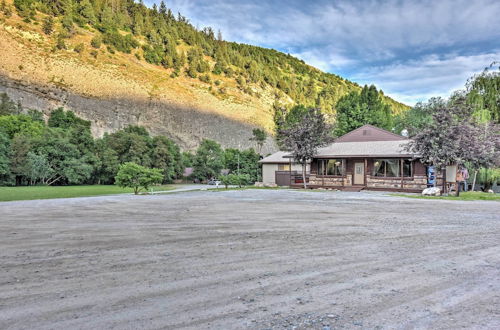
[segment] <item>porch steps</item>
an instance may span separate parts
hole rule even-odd
[[[355,192],[359,192],[365,188],[365,186],[349,186],[347,187],[343,187],[343,191]]]

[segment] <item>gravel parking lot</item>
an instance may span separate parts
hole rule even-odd
[[[378,193],[319,192],[284,190],[246,190],[242,191],[201,191],[152,196],[117,196],[0,203],[0,329],[185,329],[232,329],[439,328],[444,329],[469,328],[500,329],[500,203],[489,201],[467,202],[409,199]]]

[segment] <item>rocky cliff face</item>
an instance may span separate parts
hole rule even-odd
[[[244,148],[256,146],[251,140],[252,128],[260,127],[272,133],[272,110],[273,96],[272,91],[259,90],[261,97],[253,97],[242,93],[229,81],[223,81],[224,93],[219,92],[214,86],[186,77],[171,78],[164,69],[138,60],[130,54],[110,54],[102,49],[93,57],[90,50],[78,54],[70,49],[53,52],[52,41],[18,19],[0,22],[0,92],[6,92],[10,98],[28,108],[40,110],[47,116],[54,108],[63,107],[73,111],[81,117],[92,122],[92,131],[95,136],[101,136],[106,132],[112,132],[130,125],[140,125],[146,127],[152,135],[160,134],[170,137],[185,150],[193,150],[203,138],[212,139],[218,142],[224,147]],[[269,138],[261,152],[270,153],[277,149],[273,138]],[[83,31],[74,38],[76,42],[84,41],[88,44],[91,36]]]
[[[0,92],[6,92],[13,101],[20,102],[25,108],[41,110],[47,117],[54,108],[62,107],[72,110],[79,116],[91,122],[93,135],[97,137],[106,133],[110,133],[130,125],[138,125],[146,127],[152,135],[165,135],[172,139],[187,151],[195,148],[203,138],[212,139],[218,142],[224,147],[242,148],[255,147],[255,143],[250,140],[254,126],[236,121],[201,109],[194,109],[167,101],[154,99],[140,99],[131,97],[99,98],[79,95],[73,92],[60,87],[47,86],[19,81],[0,75]],[[264,154],[276,151],[276,145],[270,136],[262,150]]]

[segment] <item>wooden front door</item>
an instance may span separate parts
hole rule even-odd
[[[364,185],[364,173],[365,169],[364,167],[364,163],[359,162],[354,164],[354,180],[353,184],[356,185]]]

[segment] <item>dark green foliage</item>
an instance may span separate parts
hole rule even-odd
[[[229,174],[221,177],[221,181],[223,185],[224,184],[226,189],[227,189],[229,185],[236,185],[241,188],[244,185],[248,185],[254,182],[250,177],[248,174]]]
[[[335,132],[338,137],[366,124],[370,124],[383,129],[391,130],[393,125],[391,109],[389,105],[385,104],[375,86],[367,86],[365,85],[360,93],[354,91],[343,97],[339,100],[336,106],[337,113],[336,118],[336,128]]]
[[[409,136],[413,136],[419,131],[429,126],[432,122],[432,115],[439,107],[444,107],[446,103],[444,99],[438,98],[431,98],[428,102],[424,103],[420,102],[416,104],[413,108],[399,115],[395,119],[395,131],[400,135],[405,129]]]
[[[152,162],[152,166],[161,170],[164,178],[164,183],[171,183],[175,179],[182,176],[184,168],[182,163],[182,159],[179,147],[171,140],[163,136],[157,136],[153,138]]]
[[[201,143],[196,152],[193,163],[193,177],[200,180],[207,180],[219,177],[224,164],[224,155],[223,151],[221,147],[217,142],[210,140],[204,139]]]
[[[237,149],[229,148],[224,150],[224,168],[229,170],[230,173],[235,174],[243,174],[248,176],[248,181],[255,182],[260,181],[260,167],[258,161],[260,160],[260,156],[253,149],[249,149],[242,151]]]
[[[179,147],[171,140],[162,136],[151,137],[144,127],[130,126],[112,134],[107,134],[101,139],[93,139],[90,129],[90,122],[78,117],[72,112],[60,108],[52,111],[46,126],[41,112],[33,110],[18,115],[8,114],[12,112],[26,111],[19,108],[5,95],[1,103],[7,114],[0,115],[0,184],[32,185],[36,184],[57,185],[91,183],[112,184],[120,165],[126,162],[134,162],[147,168],[156,167],[160,169],[162,178],[167,183],[183,176],[184,162],[188,162],[181,154]]]
[[[117,32],[108,32],[103,35],[103,42],[114,47],[117,50],[126,53],[131,53],[131,50],[139,46],[138,42],[129,34],[123,36]]]
[[[43,21],[42,29],[45,34],[50,35],[54,30],[54,21],[52,16],[47,16]]]
[[[79,5],[78,8],[78,12],[81,18],[81,21],[85,24],[96,24],[97,21],[93,6],[92,5],[89,0],[82,0]]]
[[[6,93],[0,93],[0,116],[5,115],[14,114],[18,112],[18,108],[15,103],[10,99]]]
[[[56,127],[60,128],[67,129],[74,127],[82,127],[89,130],[91,125],[90,121],[87,121],[78,117],[71,111],[66,111],[62,108],[57,109],[52,111],[49,118],[48,123],[48,127]]]
[[[266,140],[267,136],[267,133],[262,129],[256,128],[252,130],[253,137],[249,140],[256,142],[257,146],[258,153],[260,154],[262,148]]]
[[[11,182],[10,160],[11,156],[10,141],[7,135],[0,131],[0,185],[10,184]]]

